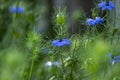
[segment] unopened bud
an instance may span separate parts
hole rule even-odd
[[[60,14],[57,14],[56,19],[57,17],[56,21],[58,25],[63,25],[65,21],[65,17],[62,13],[58,13]]]

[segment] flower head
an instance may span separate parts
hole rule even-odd
[[[68,46],[72,43],[68,40],[70,39],[59,39],[61,40],[56,40],[52,41],[52,45],[57,47]]]
[[[99,17],[97,17],[94,19],[89,18],[86,20],[86,24],[90,26],[96,26],[98,24],[102,24],[104,22],[103,18]]]
[[[96,26],[96,21],[93,19],[90,18],[86,20],[86,24],[90,26]]]
[[[107,56],[111,58],[110,61],[110,62],[112,65],[117,62],[120,62],[120,56],[114,56],[112,59],[112,54],[111,53],[107,55]]]
[[[113,64],[116,62],[120,62],[120,56],[115,56],[114,58],[110,60],[110,63]]]
[[[24,12],[24,8],[21,6],[16,6],[18,7],[12,6],[9,8],[10,12],[15,13],[23,13]]]
[[[95,18],[96,24],[100,23],[101,25],[104,21],[103,18],[99,17],[97,17]]]
[[[110,5],[106,7],[110,10],[110,11],[114,9],[114,6],[113,2],[110,1],[109,4]]]
[[[98,7],[102,9],[100,10],[104,10],[102,11],[106,10],[110,10],[110,11],[114,9],[114,5],[113,2],[109,1],[107,4],[106,1],[104,1],[100,3],[99,2]]]

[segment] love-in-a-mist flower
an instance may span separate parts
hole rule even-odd
[[[120,62],[120,56],[116,56],[112,57],[112,53],[111,53],[107,55],[109,56],[107,57],[110,57],[110,62],[112,65],[116,63],[116,62]]]
[[[9,8],[10,12],[15,13],[23,13],[24,12],[24,8],[21,6],[12,6]]]
[[[96,26],[98,24],[102,24],[104,21],[104,19],[100,17],[96,17],[95,19],[88,18],[86,21],[86,24],[90,26]]]
[[[96,24],[100,24],[98,23],[102,24],[104,21],[104,19],[100,17],[96,17],[95,20]]]
[[[114,58],[110,60],[110,63],[113,64],[117,62],[120,62],[120,56],[114,56]]]
[[[115,6],[114,5],[112,1],[109,1],[108,3],[105,1],[104,1],[100,3],[99,2],[98,6],[100,9],[104,11],[105,10],[110,10],[110,11],[114,9]]]
[[[72,43],[68,40],[70,39],[60,39],[56,40],[53,40],[52,42],[52,46],[60,47],[64,46],[68,46]]]
[[[96,26],[96,21],[93,19],[89,18],[86,20],[86,24],[90,26]]]

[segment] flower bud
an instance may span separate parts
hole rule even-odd
[[[58,13],[60,14],[57,14],[56,19],[57,24],[59,25],[63,25],[65,21],[65,17],[62,13]]]

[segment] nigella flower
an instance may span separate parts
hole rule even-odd
[[[107,55],[109,56],[107,57],[110,57],[110,59],[111,57],[110,62],[112,65],[117,62],[120,62],[120,56],[115,56],[112,58],[112,54],[111,53]]]
[[[16,6],[18,7],[14,6],[12,6],[9,8],[10,12],[15,13],[23,13],[24,12],[24,8],[21,6]]]
[[[106,1],[104,1],[98,4],[99,9],[100,7],[102,11],[103,9],[103,11],[109,9],[107,10],[111,10],[110,11],[114,9],[114,5],[113,2],[109,1],[107,4]]]
[[[120,62],[120,56],[115,56],[114,58],[110,60],[110,63],[113,64],[116,62]]]
[[[70,39],[62,39],[58,40],[53,40],[52,43],[53,46],[60,47],[64,46],[68,46],[72,43],[68,40]]]
[[[104,19],[100,17],[97,17],[95,18],[96,24],[100,23],[101,25],[104,21]]]
[[[86,24],[90,26],[96,26],[96,21],[93,19],[89,18],[86,20]]]
[[[97,18],[93,19],[90,18],[86,20],[86,24],[90,26],[96,26],[98,24],[102,24],[104,21],[104,19],[100,17],[95,17]]]

